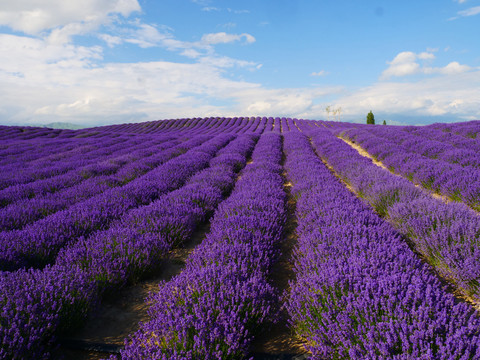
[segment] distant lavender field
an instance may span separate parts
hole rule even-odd
[[[181,271],[168,281],[162,281],[148,298],[150,319],[131,332],[119,354],[110,359],[252,359],[252,343],[281,321],[311,359],[480,359],[480,246],[480,122],[399,127],[283,118],[215,117],[156,121],[76,130],[0,126],[0,359],[57,359],[61,336],[80,329],[107,295],[144,281],[154,268],[158,271],[172,252],[186,245],[206,223],[210,229],[189,255]],[[293,269],[286,288],[279,288],[274,280],[286,235],[287,223],[295,223],[293,252],[288,261]]]

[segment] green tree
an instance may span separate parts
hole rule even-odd
[[[367,115],[366,119],[366,123],[369,124],[373,124],[374,126],[375,122],[374,116],[371,110]]]
[[[383,123],[383,125],[387,125],[386,122],[386,120],[384,120]]]

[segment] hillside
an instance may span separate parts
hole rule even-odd
[[[74,130],[0,126],[0,305],[0,358],[32,359],[65,357],[71,359],[121,358],[126,359],[376,359],[474,359],[480,357],[480,245],[480,141],[480,121],[405,127],[266,117],[215,117],[166,120]]]

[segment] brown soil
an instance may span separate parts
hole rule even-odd
[[[210,224],[206,223],[198,228],[191,240],[182,247],[174,250],[170,253],[168,258],[163,261],[162,265],[158,271],[139,283],[120,290],[104,299],[100,307],[88,320],[84,327],[60,342],[66,344],[59,350],[59,356],[69,360],[75,360],[100,359],[108,357],[110,354],[104,352],[88,350],[92,344],[123,346],[125,339],[139,328],[139,323],[149,321],[148,304],[144,301],[150,293],[157,291],[159,282],[169,280],[182,271],[188,256],[192,251],[205,237],[210,228]]]
[[[376,165],[383,169],[388,171],[397,176],[402,177],[401,175],[394,173],[389,169],[381,162],[375,159],[363,148],[359,145],[349,140],[340,137],[340,139],[356,150],[360,155],[369,159]],[[436,193],[424,188],[420,184],[412,183],[417,187],[422,189],[427,192],[433,197],[446,203],[452,202],[447,196]]]
[[[389,169],[379,161],[375,160],[368,152],[359,145],[358,144],[340,137],[340,139],[356,150],[357,150],[360,155],[369,159],[376,165],[388,171],[389,171]]]
[[[279,294],[288,294],[290,291],[289,281],[294,280],[295,276],[293,269],[292,258],[293,250],[296,243],[297,235],[295,230],[297,226],[297,222],[295,214],[296,202],[290,194],[292,183],[285,180],[284,185],[285,192],[287,193],[287,218],[284,230],[284,238],[280,245],[280,249],[281,253],[280,257],[273,267],[270,279],[272,284],[278,290]],[[279,321],[266,331],[257,336],[252,344],[251,351],[257,357],[264,355],[268,356],[277,355],[298,355],[305,354],[306,350],[303,347],[304,341],[296,337],[288,325],[287,320],[289,316],[285,308],[283,306],[280,312]],[[285,172],[283,175],[285,179]]]
[[[298,131],[303,132],[301,130],[298,126],[294,120],[293,122]]]
[[[208,221],[197,228],[191,239],[180,248],[173,249],[167,259],[162,260],[162,264],[157,271],[144,280],[134,285],[120,290],[112,296],[103,299],[100,307],[88,320],[83,328],[65,338],[61,339],[61,346],[57,357],[72,360],[96,360],[106,358],[116,352],[102,352],[101,349],[113,345],[113,347],[122,347],[126,338],[139,329],[139,323],[149,321],[148,310],[149,306],[145,301],[149,294],[157,291],[160,281],[168,281],[183,270],[186,260],[195,247],[201,243],[210,229],[210,222]],[[254,161],[249,157],[247,161],[247,165]],[[237,176],[236,181],[241,178],[241,171]]]
[[[438,272],[436,268],[430,264],[427,258],[423,254],[418,252],[414,242],[407,238],[404,238],[410,248],[421,260],[429,265],[430,269],[439,279],[449,292],[453,294],[457,302],[465,302],[467,303],[480,313],[480,303],[479,303],[464,291],[456,286],[451,279]],[[351,142],[340,137],[346,143],[359,152],[359,154],[372,160],[373,163],[390,172],[390,170],[380,162],[373,159],[371,155],[367,151],[357,144]],[[331,166],[322,158],[316,152],[322,161],[332,173],[336,177],[356,196],[359,197],[355,190],[348,184],[336,173],[335,169]],[[416,187],[420,187],[424,190],[429,192],[431,196],[447,203],[452,201],[444,196],[433,193],[425,189],[419,185],[415,184]],[[397,176],[401,176],[400,175],[392,173]]]

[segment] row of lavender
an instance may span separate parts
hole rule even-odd
[[[480,143],[476,140],[458,135],[441,131],[431,127],[406,127],[399,129],[392,127],[372,127],[364,126],[359,128],[378,137],[379,143],[384,139],[402,147],[404,151],[411,152],[433,159],[437,159],[446,162],[463,166],[469,166],[480,167],[480,160],[478,153],[480,150]]]
[[[127,147],[134,142],[141,143],[141,139],[136,135],[132,141],[131,137],[124,136],[119,138],[106,137],[102,139],[89,139],[88,141],[75,139],[70,139],[62,146],[61,142],[52,141],[55,146],[41,147],[40,144],[45,142],[45,139],[37,139],[27,142],[34,146],[28,151],[23,151],[13,159],[8,159],[8,163],[1,166],[0,188],[3,188],[14,185],[27,183],[65,173],[79,166],[84,166],[99,160],[102,151],[108,152],[110,147],[114,151],[118,151],[121,147],[123,143],[127,142]],[[16,148],[18,143],[14,142],[11,147]]]
[[[179,134],[188,135],[203,133],[217,134],[221,132],[231,132],[240,133],[269,131],[286,132],[294,129],[296,119],[274,117],[235,117],[231,118],[219,117],[193,118],[155,121],[149,122],[107,126],[80,130],[59,130],[40,128],[18,127],[0,127],[0,153],[7,148],[12,141],[16,141],[15,146],[11,146],[7,153],[15,149],[14,154],[24,154],[26,150],[30,150],[34,147],[31,142],[22,140],[37,140],[36,148],[46,145],[53,147],[52,139],[63,144],[69,140],[89,140],[101,138],[107,136],[111,138],[118,137],[122,134],[128,135],[165,134],[176,136]],[[43,140],[43,144],[39,143]]]
[[[474,150],[478,149],[478,140],[474,140],[471,136],[467,136],[462,132],[456,133],[458,132],[445,131],[433,125],[422,127],[414,126],[408,126],[404,128],[406,132],[430,140],[453,145],[460,150]],[[475,129],[478,133],[480,130],[480,122],[472,122],[469,127],[471,130]],[[466,129],[465,126],[456,125],[458,129]],[[459,156],[456,160],[454,156],[454,161],[462,161]],[[465,153],[466,158],[471,154]],[[437,146],[438,144],[431,143],[433,146]]]
[[[163,180],[175,173],[175,188],[182,185],[190,175],[209,164],[209,168],[187,181],[187,186],[175,191],[171,188],[137,202],[116,213],[117,218],[108,219],[102,231],[94,226],[81,237],[75,233],[68,241],[68,247],[58,246],[59,256],[52,255],[53,266],[48,266],[42,271],[31,270],[0,274],[2,293],[0,299],[3,309],[0,331],[6,345],[2,343],[0,357],[19,358],[34,356],[43,357],[48,350],[54,334],[84,318],[105,291],[110,291],[138,278],[159,264],[167,252],[190,237],[197,224],[207,218],[233,185],[235,174],[245,163],[245,152],[250,150],[255,138],[245,136],[231,142],[232,135],[224,134],[165,164],[175,164],[151,171],[148,180],[154,180],[157,175]],[[276,297],[267,280],[270,267],[276,256],[276,247],[281,231],[283,212],[279,199],[285,196],[282,189],[279,163],[281,155],[280,133],[288,129],[305,131],[314,135],[314,141],[320,150],[328,148],[333,163],[350,160],[343,165],[353,167],[352,163],[358,162],[359,155],[345,150],[350,148],[327,132],[311,133],[313,128],[322,128],[323,124],[287,119],[274,119],[271,123],[274,134],[263,135],[254,154],[254,161],[244,172],[231,199],[222,204],[212,224],[212,234],[190,259],[186,271],[170,283],[162,284],[160,296],[151,298],[154,304],[152,312],[154,320],[133,338],[124,354],[125,358],[134,357],[144,350],[150,355],[167,358],[241,357],[245,355],[257,322],[262,323],[272,315]],[[429,284],[429,288],[441,304],[427,303],[428,315],[435,314],[432,308],[439,311],[465,311],[467,316],[459,317],[460,326],[455,327],[445,316],[437,321],[425,320],[430,327],[426,335],[421,333],[425,328],[398,314],[399,322],[389,326],[394,329],[386,336],[396,335],[376,347],[365,339],[371,357],[396,354],[408,357],[427,347],[433,337],[439,345],[433,346],[426,358],[440,358],[447,355],[470,358],[478,351],[476,328],[478,324],[471,320],[472,312],[466,308],[455,308],[452,301],[431,277],[427,267],[413,275],[405,275],[393,272],[393,278],[406,276],[407,282],[419,276]],[[373,178],[388,185],[371,204],[392,221],[393,208],[389,206],[403,195],[409,201],[422,192],[413,192],[410,198],[396,188],[389,187],[388,178],[374,172]],[[408,218],[402,231],[414,239],[419,233],[427,239],[430,235],[432,219],[422,218],[423,223],[418,223],[419,213],[407,212]],[[442,228],[451,231],[445,235],[450,236],[471,220],[468,216],[473,214],[461,207],[450,207],[450,214],[440,208],[441,214],[451,216],[445,221],[456,220],[453,229],[448,223]],[[371,256],[375,260],[376,251],[384,255],[382,248],[372,247],[364,250],[364,242],[354,242],[352,249],[338,248],[349,260]],[[372,294],[370,287],[366,291],[357,280],[372,274],[380,276],[374,271],[362,273],[364,263],[359,262],[359,268],[353,267],[355,275],[351,278],[343,274],[339,278],[352,280],[359,288],[360,300]],[[396,250],[399,240],[397,234],[381,226],[376,230],[378,218],[368,215],[367,222],[373,224],[372,237],[383,241],[393,236]],[[352,326],[356,333],[359,325],[354,322],[337,323],[338,308],[333,308],[335,320],[328,324],[352,340]],[[302,197],[315,183],[306,180],[320,169],[313,165],[296,180],[305,182],[297,196]],[[414,329],[418,330],[412,341],[422,338],[425,343],[416,342],[416,347],[399,350],[398,338],[410,340],[404,333]],[[326,346],[320,346],[319,354],[340,354],[346,347],[332,347],[328,340],[333,336],[330,332]],[[365,346],[354,340],[349,343],[352,358],[365,355]],[[309,225],[317,226],[315,217],[308,217],[315,212],[308,208],[318,200],[311,200],[298,216],[309,218]],[[389,270],[394,265],[409,273],[410,254],[398,266],[387,261],[380,268]],[[295,148],[296,143],[302,144],[302,138],[287,134],[286,150]],[[236,129],[241,133],[250,128],[260,132],[263,119],[258,121]],[[171,319],[176,316],[184,319],[183,326],[190,330],[182,333]],[[212,289],[224,289],[224,286],[241,292],[225,291],[230,296],[202,291]],[[388,299],[376,306],[381,311],[396,309]],[[374,316],[367,319],[372,323],[387,327],[385,318]],[[363,302],[353,313],[363,315],[372,304],[367,302],[366,306]],[[193,284],[199,285],[171,294],[168,289],[181,289],[181,284]],[[219,148],[229,142],[228,151],[220,150],[218,158],[209,160]],[[412,295],[409,299],[422,308],[422,300]],[[327,198],[326,203],[319,202],[323,208],[329,208],[334,200]],[[299,300],[297,310],[312,309]],[[365,179],[362,185],[371,190],[372,180]],[[426,202],[417,204],[420,209],[431,200],[426,196],[420,198]],[[292,160],[289,171],[295,173],[296,160]],[[379,333],[367,332],[366,337],[370,336],[378,340]],[[187,299],[184,306],[177,307],[184,294]],[[311,242],[303,249],[309,251],[317,245]],[[479,230],[473,225],[468,229],[470,235]],[[372,201],[375,193],[373,189],[366,197]],[[328,245],[325,250],[331,250],[338,256],[334,246]],[[346,224],[359,219],[346,217]],[[213,304],[216,310],[210,313],[207,307]],[[472,259],[467,259],[464,268],[472,264]],[[448,325],[450,332],[437,329]],[[216,331],[206,326],[214,322]],[[402,311],[412,305],[408,300]],[[311,262],[307,259],[307,270],[311,269]],[[245,280],[246,285],[237,284],[238,280]],[[417,288],[406,289],[408,295]],[[165,303],[174,305],[165,310]],[[344,223],[334,223],[335,229]],[[332,296],[342,296],[342,290]],[[204,282],[212,276],[212,283]],[[346,342],[339,336],[339,344]],[[415,314],[426,314],[419,309]],[[359,169],[355,168],[348,175],[353,174]],[[469,287],[476,284],[470,279]],[[361,208],[362,217],[367,210]],[[324,190],[335,192],[327,186]],[[165,178],[159,174],[168,172]],[[372,236],[368,229],[366,237]],[[316,234],[312,241],[319,240]],[[228,232],[233,225],[235,231]],[[308,162],[315,162],[312,156]],[[190,316],[194,310],[195,318]],[[340,208],[347,205],[340,203]]]
[[[137,134],[142,133],[155,134],[153,133],[171,134],[180,133],[189,135],[201,132],[205,134],[218,134],[222,132],[233,132],[237,133],[256,132],[262,132],[264,128],[268,129],[271,125],[271,121],[266,118],[254,117],[250,118],[238,117],[231,118],[219,117],[213,118],[196,118],[156,121],[146,123],[117,125],[98,128],[104,131],[111,131],[123,133],[133,133]]]
[[[31,224],[20,230],[0,232],[0,270],[13,270],[23,267],[40,267],[52,262],[58,252],[67,242],[82,236],[87,236],[92,232],[108,228],[111,221],[116,219],[128,210],[150,202],[160,195],[177,187],[185,180],[180,173],[171,176],[170,172],[178,166],[184,166],[183,162],[189,159],[184,156],[178,156],[184,151],[195,148],[209,139],[207,135],[200,135],[180,145],[181,149],[175,147],[165,150],[159,160],[160,164],[172,158],[173,160],[157,167],[123,186],[110,188],[103,192],[55,213]]]
[[[26,225],[95,195],[114,187],[124,185],[139,176],[158,166],[169,157],[168,154],[182,153],[184,149],[178,140],[164,141],[146,141],[140,145],[130,146],[127,142],[121,151],[110,152],[101,154],[91,165],[79,166],[64,174],[33,182],[9,187],[0,191],[0,203],[7,205],[0,210],[0,231],[19,229]]]
[[[62,250],[53,266],[48,266],[42,270],[21,270],[11,273],[2,273],[0,278],[2,291],[0,301],[3,308],[0,331],[3,341],[0,350],[0,358],[43,358],[48,356],[55,334],[77,325],[100,298],[105,290],[117,288],[151,270],[172,246],[176,246],[193,231],[194,225],[209,214],[234,180],[233,172],[242,167],[245,162],[245,156],[254,139],[250,136],[232,142],[215,161],[213,157],[217,150],[232,139],[232,135],[224,134],[215,138],[166,163],[157,180],[161,183],[169,184],[170,190],[181,185],[193,174],[211,162],[212,167],[192,178],[187,186],[176,192],[167,193],[150,205],[126,213],[107,230],[92,234],[89,238],[77,240]],[[189,216],[179,219],[186,209],[190,211]]]
[[[95,150],[90,159],[86,163],[84,158],[77,161],[73,159],[67,159],[66,161],[77,164],[73,169],[62,174],[21,184],[17,183],[0,191],[0,206],[3,207],[20,200],[42,196],[76,185],[82,181],[101,174],[109,174],[117,171],[119,167],[127,163],[132,156],[136,156],[135,151],[140,157],[142,149],[148,146],[163,146],[167,147],[177,145],[181,141],[166,139],[162,137],[151,141],[146,140],[139,143],[132,143],[127,141],[108,146],[102,143],[98,150]],[[32,171],[34,173],[36,166],[43,167],[43,164],[34,164]]]
[[[133,152],[139,152],[147,146],[158,146],[164,143],[174,142],[179,143],[180,141],[173,138],[159,136],[155,138],[138,138],[134,140],[117,141],[110,143],[103,141],[91,147],[90,153],[79,152],[78,156],[66,158],[62,155],[66,154],[61,152],[62,158],[58,158],[56,154],[44,157],[39,161],[24,163],[20,162],[14,165],[20,168],[18,171],[24,174],[28,171],[32,173],[39,169],[44,169],[48,164],[55,166],[63,162],[71,163],[71,170],[39,179],[33,179],[23,182],[17,180],[13,186],[0,190],[2,206],[8,205],[18,199],[30,198],[34,197],[38,194],[42,195],[49,192],[53,192],[75,184],[80,181],[96,175],[101,172],[116,171],[115,167],[128,161]],[[78,179],[73,180],[68,179],[73,177]],[[52,160],[52,156],[57,158]],[[113,168],[110,171],[109,166]]]
[[[473,121],[464,122],[458,123],[439,123],[431,125],[429,127],[443,131],[441,132],[456,134],[468,138],[473,138],[473,139],[477,138],[480,131],[480,120],[475,120]]]
[[[171,120],[155,121],[137,124],[130,124],[107,126],[99,129],[125,133],[168,133],[181,131],[182,133],[203,132],[208,132],[227,131],[235,129],[235,132],[241,132],[243,127],[248,128],[253,133],[257,127],[265,125],[265,121],[261,122],[262,118],[251,118],[237,117],[231,118],[219,117],[211,118],[192,118]]]
[[[40,267],[52,262],[58,251],[70,239],[85,236],[95,231],[108,228],[110,221],[129,209],[149,202],[164,190],[177,185],[151,182],[166,169],[158,168],[149,173],[153,168],[206,140],[210,136],[206,134],[175,146],[171,142],[164,142],[156,148],[146,151],[160,151],[150,157],[142,157],[120,171],[107,177],[94,178],[89,181],[84,181],[91,173],[100,174],[104,171],[119,170],[107,159],[104,169],[99,163],[81,167],[70,158],[69,165],[73,169],[67,173],[40,181],[9,187],[0,193],[0,197],[7,203],[21,197],[37,195],[46,189],[48,196],[35,196],[33,200],[20,201],[2,210],[2,230],[11,230],[0,232],[0,270],[13,270],[26,266]],[[216,130],[220,132],[240,132],[250,130],[263,131],[260,120],[250,123],[229,124],[219,123]],[[152,144],[146,141],[150,138],[145,136],[145,141],[139,145],[145,156],[145,148]],[[94,159],[104,158],[106,149],[101,154],[96,150]],[[129,150],[128,145],[124,143],[123,153]],[[138,145],[139,139],[135,138],[134,144]],[[64,191],[57,190],[66,186]],[[181,133],[182,139],[187,135]],[[57,191],[52,196],[51,191]]]
[[[220,205],[211,223],[211,231],[203,241],[188,258],[184,271],[169,281],[160,284],[158,293],[151,296],[150,321],[142,325],[140,330],[126,341],[126,347],[122,354],[123,359],[155,358],[160,359],[224,359],[243,358],[247,354],[250,342],[267,321],[275,317],[277,295],[268,280],[272,265],[278,255],[278,243],[281,239],[285,216],[285,194],[283,187],[282,168],[280,164],[282,156],[281,135],[266,132],[260,139],[252,156],[253,163],[249,164],[242,173],[231,196]]]
[[[163,135],[160,139],[158,135],[154,137],[145,135],[139,136],[132,134],[117,134],[108,132],[104,128],[102,132],[89,130],[88,134],[97,134],[104,135],[100,142],[97,135],[87,141],[83,138],[77,139],[51,141],[45,142],[44,138],[38,136],[25,144],[17,142],[11,144],[3,152],[10,154],[1,158],[8,162],[4,167],[0,167],[2,171],[2,177],[0,183],[1,188],[9,186],[8,193],[12,197],[18,193],[18,185],[30,184],[38,179],[45,179],[45,189],[56,189],[73,175],[88,177],[88,173],[91,169],[86,168],[83,172],[80,166],[86,166],[90,163],[95,163],[101,155],[101,151],[107,152],[112,149],[114,145],[127,151],[128,143],[134,143],[144,147],[146,141],[172,140],[180,136],[184,139],[185,137],[200,133],[206,135],[212,135],[223,132],[243,133],[248,132],[261,132],[266,124],[266,118],[262,119],[258,118],[250,122],[240,118],[233,121],[217,118],[213,118],[199,123],[201,127],[187,131],[178,126],[174,129],[183,130]],[[58,175],[65,175],[62,179],[51,184],[49,179]],[[30,198],[33,194],[31,190],[27,193]],[[9,204],[8,198],[3,204]],[[158,123],[163,124],[168,122],[163,121]]]
[[[447,292],[428,266],[421,262],[395,230],[376,215],[350,192],[334,177],[317,156],[305,136],[301,134],[285,134],[286,169],[293,184],[292,193],[297,199],[298,239],[295,260],[296,281],[291,283],[292,289],[287,305],[292,325],[298,334],[306,339],[308,348],[315,358],[341,359],[345,358],[380,359],[388,358],[409,359],[472,359],[480,356],[479,320],[476,313],[465,303],[457,304],[453,296]],[[312,137],[323,155],[326,142],[335,142],[335,147],[329,147],[328,159],[336,169],[339,162],[333,159],[335,153],[340,152],[343,160],[342,168],[354,172],[366,164],[353,167],[357,160],[351,153],[347,158],[338,141],[331,134],[323,132]]]
[[[381,127],[363,127],[355,129],[350,129],[342,132],[341,136],[351,141],[357,142],[366,150],[391,170],[434,192],[444,195],[455,201],[462,201],[476,210],[480,210],[480,144],[476,140],[455,136],[440,141],[432,139],[438,131],[426,129],[410,132],[391,128],[385,129]]]
[[[255,143],[256,137],[251,135],[242,135],[222,149],[210,160],[199,151],[189,154],[190,158],[202,163],[208,162],[209,166],[189,179],[185,186],[166,194],[153,202],[130,211],[114,223],[109,230],[99,232],[87,239],[82,239],[76,244],[65,249],[59,254],[56,263],[62,265],[76,264],[89,273],[102,291],[112,289],[139,278],[145,273],[159,266],[170,250],[181,245],[188,240],[198,224],[207,219],[223,197],[228,194],[234,182],[236,173],[245,166],[246,158]],[[192,169],[183,169],[183,174],[187,179]],[[216,148],[211,148],[212,154]]]
[[[111,141],[116,142],[126,141],[133,138],[142,139],[136,134],[127,134],[81,130],[83,131],[67,133],[70,136],[60,136],[61,133],[56,136],[44,136],[40,133],[32,134],[32,138],[28,139],[22,139],[21,137],[8,135],[8,130],[0,134],[0,152],[1,156],[0,165],[4,166],[17,162],[33,161],[36,159],[40,159],[45,156],[51,156],[53,160],[70,155],[68,151],[72,150],[72,155],[80,150],[87,151],[98,146]]]
[[[60,158],[56,159],[60,164],[61,170],[54,166],[55,170],[51,177],[37,181],[32,178],[27,179],[19,184],[0,190],[0,199],[3,206],[16,202],[1,211],[2,218],[0,226],[0,230],[9,230],[20,229],[26,225],[55,212],[54,217],[48,217],[44,222],[36,223],[29,228],[22,232],[2,232],[0,236],[5,247],[14,238],[26,239],[27,243],[31,242],[28,233],[45,232],[59,224],[59,220],[65,213],[55,213],[79,201],[77,208],[73,209],[74,213],[82,212],[78,208],[87,206],[99,200],[95,195],[116,186],[123,185],[155,167],[172,157],[179,155],[193,145],[188,143],[172,148],[173,143],[178,141],[167,142],[153,149],[144,150],[154,142],[164,142],[168,137],[155,138],[151,139],[145,136],[136,137],[133,143],[140,147],[136,154],[131,152],[135,149],[127,142],[123,142],[122,136],[115,136],[120,138],[113,142],[103,141],[100,145],[101,149],[93,149],[90,164],[84,166],[86,154],[77,148],[76,152],[80,155],[66,158],[62,152]],[[52,163],[52,156],[41,157],[42,162],[35,161],[31,165],[31,174],[37,176],[40,168],[46,171],[44,164]],[[223,127],[219,126],[217,130],[224,131],[263,130],[258,121],[246,128],[244,123],[241,128]],[[119,158],[109,158],[105,155],[124,153],[129,152],[129,159]],[[7,180],[18,182],[19,171],[13,176],[5,171]],[[135,159],[135,155],[138,159],[118,172],[119,168],[125,165],[125,161]],[[150,157],[145,156],[162,149],[166,149],[163,153],[158,153]],[[84,220],[76,218],[76,226]],[[111,176],[94,178],[98,175],[107,175]],[[70,208],[66,217],[71,217]],[[24,242],[20,241],[19,247],[23,247]],[[17,162],[13,168],[21,167]],[[11,258],[11,254],[5,254],[6,258]],[[67,223],[67,232],[70,237],[69,228]],[[63,174],[55,176],[58,171]],[[126,190],[122,189],[113,194]],[[9,259],[15,263],[16,259]],[[2,268],[9,268],[8,264]],[[93,210],[99,207],[94,205]],[[78,156],[80,161],[75,161]],[[87,204],[83,200],[88,199]],[[28,261],[24,265],[30,265]]]
[[[0,149],[5,146],[11,141],[24,140],[30,140],[30,139],[42,137],[51,139],[52,138],[68,138],[78,136],[82,136],[86,137],[99,135],[97,132],[93,133],[87,130],[74,131],[70,130],[56,130],[45,128],[32,127],[12,126],[0,126],[0,140],[2,140],[2,145]]]
[[[443,277],[452,281],[463,294],[478,303],[480,299],[480,247],[478,246],[480,234],[480,225],[477,214],[463,204],[455,203],[446,204],[418,188],[408,181],[376,166],[342,141],[325,131],[315,133],[313,140],[321,157],[331,165],[342,179],[354,189],[357,194],[367,200],[381,216],[383,216],[411,241],[415,248],[436,270]]]
[[[146,139],[146,134],[137,137],[143,128],[145,133],[169,133],[168,136],[183,136],[194,133],[210,134],[222,132],[233,132],[238,133],[249,132],[261,131],[266,124],[266,118],[232,118],[209,118],[201,119],[196,119],[165,121],[158,121],[150,123],[118,125],[74,131],[70,130],[58,130],[39,128],[0,127],[0,151],[1,159],[0,165],[11,164],[19,155],[22,159],[29,158],[33,159],[44,156],[44,151],[54,151],[56,156],[68,149],[75,148],[75,151],[80,151],[79,146],[94,145],[101,139],[104,147],[108,145],[104,140],[116,139],[119,143],[135,136],[138,140]],[[194,125],[187,123],[191,121],[195,121]]]
[[[185,134],[191,134],[200,131],[204,132],[207,128],[212,133],[218,133],[219,127],[224,127],[228,126],[239,129],[235,132],[241,133],[248,132],[254,132],[259,128],[263,128],[267,131],[284,132],[293,130],[295,119],[274,117],[235,117],[231,118],[219,117],[214,118],[192,118],[171,120],[155,121],[137,124],[133,124],[115,125],[98,128],[104,131],[108,131],[126,133],[134,133],[138,134],[143,133],[161,133],[166,134],[180,131]],[[245,126],[241,130],[239,126]]]

